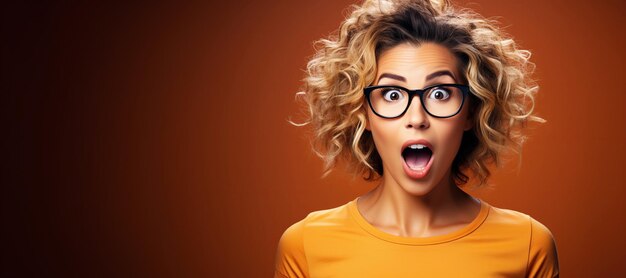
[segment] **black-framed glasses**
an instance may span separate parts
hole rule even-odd
[[[420,90],[410,90],[400,86],[392,85],[380,85],[367,87],[363,89],[364,93],[373,112],[378,116],[384,118],[395,118],[403,116],[410,106],[414,95],[419,95],[423,109],[430,115],[437,118],[446,118],[451,117],[459,113],[470,90],[467,85],[453,84],[436,84]]]

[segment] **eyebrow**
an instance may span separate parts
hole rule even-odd
[[[430,74],[426,76],[425,81],[428,81],[437,77],[447,75],[454,79],[456,82],[456,79],[452,73],[448,70],[442,70]],[[383,78],[389,78],[401,81],[406,82],[406,78],[402,76],[394,74],[388,73],[385,73],[381,74],[377,82],[377,83]]]

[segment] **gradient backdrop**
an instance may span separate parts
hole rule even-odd
[[[269,4],[254,1],[179,3],[112,4],[105,0],[86,3],[25,1],[2,7],[1,109],[2,117],[2,276],[137,277],[271,277],[277,241],[286,228],[312,211],[340,206],[375,186],[352,177],[339,168],[329,178],[321,179],[321,161],[310,151],[306,129],[289,126],[287,118],[302,119],[294,95],[298,90],[307,59],[313,54],[312,42],[337,29],[352,1],[280,1]],[[533,125],[519,171],[512,163],[491,180],[496,189],[475,193],[494,205],[528,213],[549,227],[556,238],[563,277],[608,277],[623,272],[623,252],[626,248],[625,187],[626,53],[626,5],[624,1],[481,1],[459,2],[488,17],[496,17],[523,47],[532,51],[541,88],[537,105],[538,113],[549,121],[544,125]]]

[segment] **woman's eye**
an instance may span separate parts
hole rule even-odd
[[[404,97],[400,91],[396,89],[389,89],[384,91],[383,92],[383,98],[387,101],[391,102],[400,100]]]
[[[442,88],[435,88],[431,90],[428,96],[429,98],[439,100],[445,100],[449,98],[450,96],[450,92]]]

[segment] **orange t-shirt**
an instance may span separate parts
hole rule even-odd
[[[359,212],[354,199],[346,204],[335,208],[312,212],[306,217],[285,230],[279,242],[275,260],[275,277],[482,277],[558,277],[559,268],[556,244],[552,234],[546,226],[526,214],[511,210],[494,207],[482,200],[479,214],[472,222],[461,229],[448,234],[422,238],[397,236],[379,230],[369,223]]]

